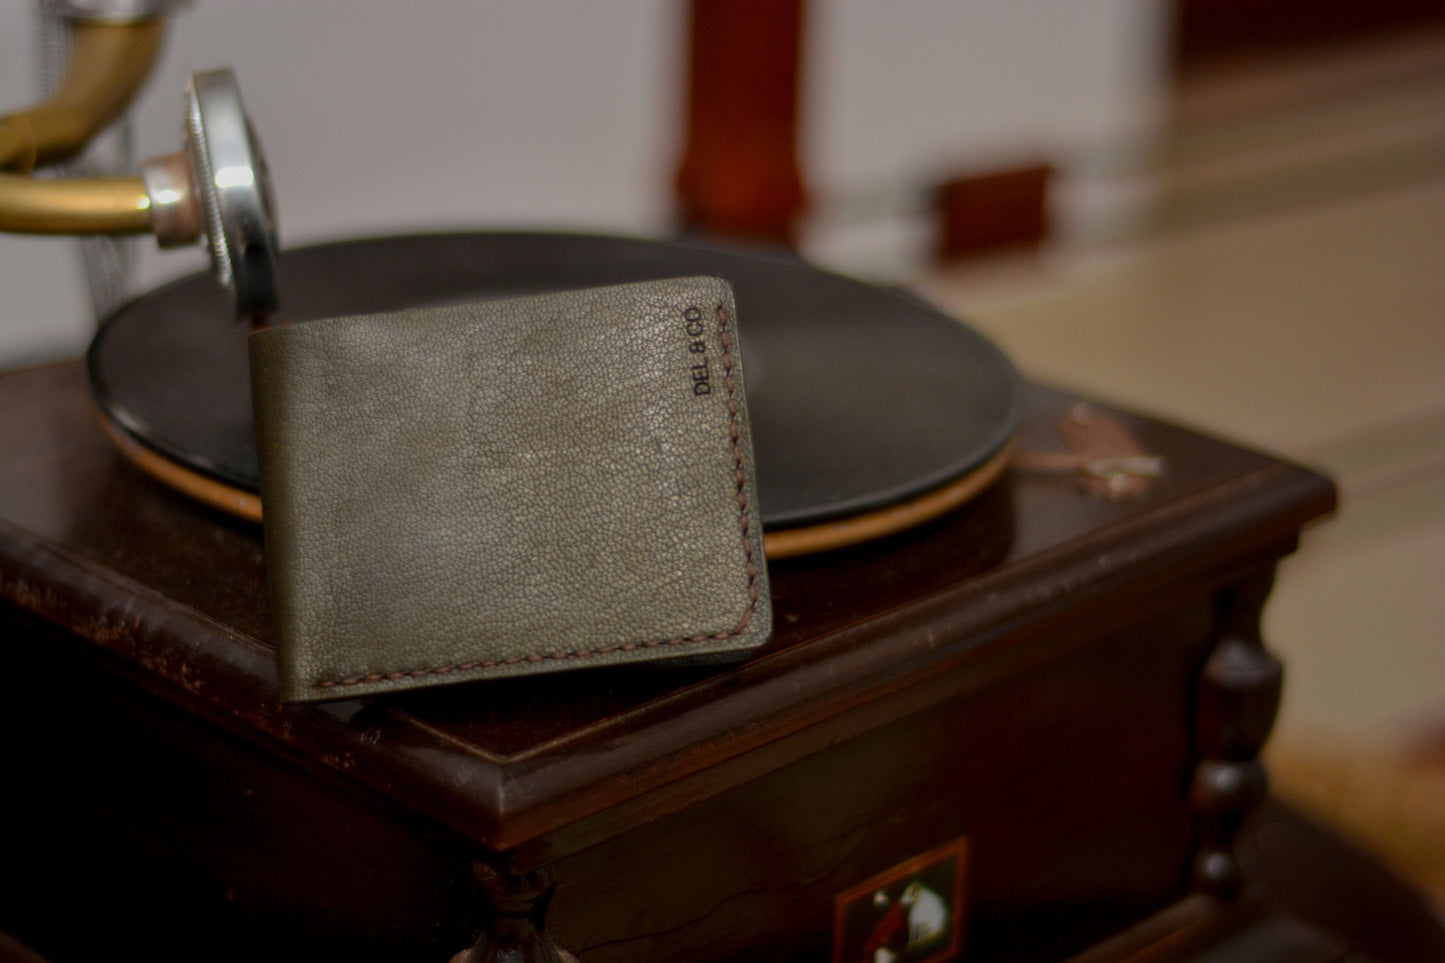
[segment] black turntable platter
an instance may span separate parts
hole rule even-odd
[[[910,296],[821,271],[788,256],[706,245],[583,235],[532,233],[461,233],[390,237],[319,245],[285,252],[278,263],[285,320],[296,321],[701,273],[718,275],[732,283],[736,295],[764,523],[769,532],[826,525],[883,512],[927,517],[961,500],[996,474],[1018,417],[1018,379],[1004,356],[972,330]],[[89,351],[89,373],[97,401],[120,448],[153,473],[204,499],[242,515],[253,515],[259,482],[252,424],[244,328],[230,321],[228,299],[209,277],[198,273],[150,293],[121,308],[102,326]],[[900,517],[893,529],[915,523]]]

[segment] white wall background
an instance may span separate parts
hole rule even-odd
[[[419,0],[199,0],[175,17],[162,62],[134,113],[137,159],[178,150],[181,142],[181,95],[188,70],[232,66],[265,146],[277,188],[283,244],[426,228],[529,226],[655,234],[667,232],[684,103],[685,5],[677,0]],[[815,234],[819,247],[908,212],[909,200],[944,173],[1053,156],[1150,122],[1162,91],[1163,0],[816,0],[811,4],[804,86],[803,161],[820,203]],[[74,254],[64,240],[0,237],[0,365],[79,353],[93,329]],[[27,107],[38,95],[34,10],[31,0],[0,0],[0,113]],[[142,239],[137,289],[203,266],[199,252],[161,252]]]

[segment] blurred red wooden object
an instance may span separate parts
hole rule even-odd
[[[684,156],[675,182],[683,226],[706,233],[792,243],[794,222],[805,203],[805,191],[797,159],[796,140],[804,0],[691,0],[688,112]]]

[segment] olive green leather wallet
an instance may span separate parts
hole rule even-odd
[[[769,637],[771,616],[733,295],[724,280],[697,277],[279,326],[252,334],[249,345],[264,507],[265,551],[283,701],[334,699],[455,682],[653,660],[737,659]]]

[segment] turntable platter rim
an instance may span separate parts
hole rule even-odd
[[[979,467],[942,486],[888,507],[809,525],[764,530],[764,552],[769,559],[784,559],[850,547],[921,526],[961,507],[987,489],[1011,463],[1012,445],[1007,445]],[[264,510],[259,494],[217,481],[155,451],[95,406],[94,414],[114,448],[140,471],[194,500],[247,522],[263,524]]]
[[[822,271],[777,252],[598,235],[533,232],[460,232],[356,239],[293,249],[283,254],[283,282],[288,266],[297,320],[483,297],[704,272],[727,277],[737,290],[765,523],[770,533],[798,530],[891,531],[910,527],[955,507],[998,475],[1019,416],[1020,381],[1005,357],[975,331],[914,297]],[[88,356],[91,386],[108,434],[128,458],[164,482],[240,517],[260,518],[253,474],[228,468],[227,451],[184,444],[167,427],[171,411],[197,409],[212,385],[184,384],[188,365],[192,382],[212,380],[203,356],[220,345],[244,375],[244,346],[236,328],[207,317],[221,310],[221,296],[193,274],[146,294],[118,310],[98,331]],[[248,389],[244,389],[243,410],[199,415],[221,423],[206,430],[225,432],[232,448],[251,445]],[[175,394],[161,407],[153,397],[135,401],[139,376],[119,362],[151,367],[145,391]],[[848,395],[872,393],[867,410],[848,409]],[[874,437],[861,449],[849,435],[859,426]],[[778,543],[815,544],[817,532]],[[351,292],[359,276],[372,294]],[[859,474],[837,483],[840,470]],[[830,439],[821,450],[815,434]],[[136,345],[136,337],[159,339]]]

